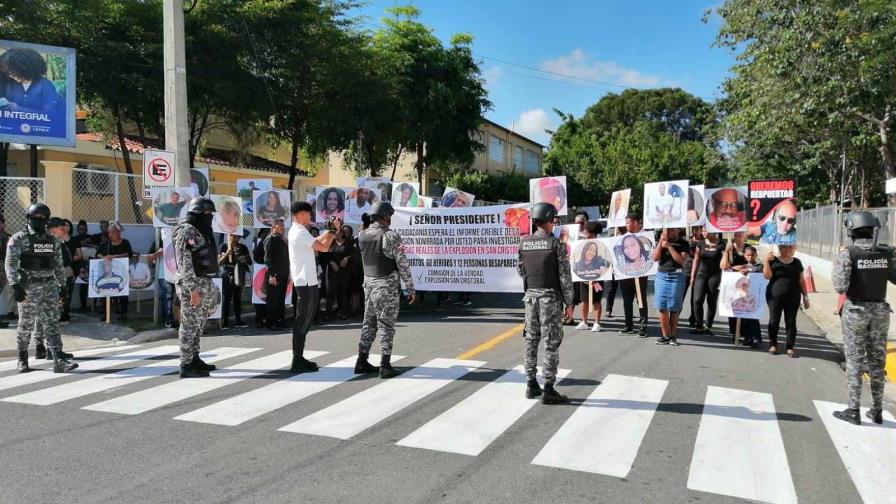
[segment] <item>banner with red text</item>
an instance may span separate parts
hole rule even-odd
[[[404,249],[410,263],[415,289],[423,291],[492,292],[523,292],[523,283],[516,270],[520,236],[529,232],[529,204],[460,208],[397,208],[390,227],[402,237]]]

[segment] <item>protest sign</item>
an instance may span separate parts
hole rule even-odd
[[[701,226],[705,224],[705,198],[704,193],[705,189],[705,185],[690,185],[688,191],[688,217],[687,221],[689,226]]]
[[[253,214],[254,224],[255,228],[270,228],[274,220],[279,218],[284,220],[284,225],[288,227],[292,220],[289,214],[289,210],[291,202],[291,192],[287,190],[269,190],[267,191],[254,191],[253,196],[254,203],[253,206],[254,210]]]
[[[798,212],[795,200],[796,190],[796,179],[784,179],[782,180],[753,180],[748,183],[748,191],[749,203],[747,211],[748,215],[748,237],[759,238],[760,244],[782,244],[787,245],[796,243],[797,231],[796,227]]]
[[[390,227],[402,237],[404,250],[410,262],[415,289],[426,291],[504,292],[523,292],[523,283],[516,271],[520,234],[528,234],[529,221],[528,204],[462,208],[397,208]]]
[[[137,291],[142,290],[148,290],[153,288],[155,276],[153,274],[153,269],[149,264],[147,257],[134,254],[129,261],[129,289]]]
[[[191,187],[194,195],[208,197],[210,190],[209,168],[190,168]]]
[[[229,235],[231,234],[242,235],[243,231],[242,220],[242,213],[243,209],[240,199],[232,196],[214,195],[210,196],[215,205],[216,211],[212,223],[212,228],[214,232]]]
[[[150,195],[152,200],[153,226],[162,228],[176,226],[182,219],[186,217],[187,209],[187,204],[193,196],[192,188],[188,187],[158,188],[150,188]]]
[[[726,188],[705,189],[704,193],[706,201],[705,228],[707,232],[721,233],[730,232],[739,232],[747,230],[746,206],[746,187],[730,187]]]
[[[533,204],[544,202],[552,204],[557,210],[559,216],[564,216],[568,214],[567,187],[567,182],[565,176],[551,177],[529,179],[530,201]]]
[[[654,229],[670,227],[687,227],[687,218],[688,180],[683,180],[666,182],[648,183],[644,185],[644,210],[643,229]]]
[[[212,320],[221,318],[222,314],[223,288],[223,283],[221,278],[211,278],[214,286],[214,291],[212,294],[215,298],[216,302],[210,310],[208,315],[208,319]]]
[[[761,273],[751,273],[746,276],[738,272],[723,272],[719,289],[718,312],[719,316],[750,319],[760,319],[765,315],[766,302],[765,294],[768,282]]]
[[[616,280],[654,275],[657,271],[657,263],[651,259],[651,253],[655,245],[654,232],[642,232],[640,233],[631,233],[617,237],[604,239],[611,249],[613,262],[613,273]]]
[[[612,193],[607,220],[607,227],[620,227],[625,225],[625,219],[629,212],[631,189],[626,189],[624,190],[616,191]]]
[[[377,200],[391,202],[392,198],[392,189],[393,183],[391,179],[387,177],[359,177],[356,182],[356,187],[369,189],[375,192],[376,198]]]
[[[346,200],[346,195],[351,193],[353,189],[349,188],[335,187],[319,187],[317,191],[316,202],[316,222],[322,223],[327,221],[330,218],[334,218],[345,219]]]
[[[161,232],[163,252],[164,276],[165,280],[171,283],[176,283],[177,267],[171,228],[162,228]]]
[[[117,258],[108,257],[100,259],[90,260],[89,267],[88,298],[94,298],[129,296],[129,260],[126,258]]]
[[[585,240],[577,240],[573,245],[570,261],[573,281],[599,281],[612,279],[612,254],[610,245],[615,239],[587,239]]]
[[[475,199],[475,195],[450,187],[446,187],[440,202],[440,207],[453,208],[462,208],[471,207]]]
[[[553,231],[553,235],[561,241],[566,247],[568,256],[570,255],[572,250],[572,243],[579,239],[579,228],[578,224],[567,224],[569,225],[554,226]]]
[[[392,204],[394,208],[413,207],[418,207],[418,202],[419,184],[410,182],[402,182],[404,183],[397,184],[393,183],[392,192]]]
[[[4,40],[0,40],[0,58],[6,62],[0,72],[0,129],[0,142],[75,147],[76,79],[76,53],[74,49]],[[10,78],[13,74],[17,79]]]
[[[259,191],[270,190],[273,188],[271,179],[237,179],[236,186],[237,196],[241,199],[243,206],[243,211],[246,213],[253,213],[253,195],[254,191]]]
[[[263,264],[254,264],[252,275],[252,304],[265,304],[267,293],[267,277],[266,279],[267,267]],[[292,280],[290,279],[287,285],[285,300],[286,305],[292,305],[292,291],[293,287]]]
[[[379,200],[379,191],[363,187],[359,187],[349,192],[346,198],[345,223],[354,224],[362,223],[362,214],[370,212],[372,205]]]

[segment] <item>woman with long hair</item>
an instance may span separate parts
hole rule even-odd
[[[683,238],[680,228],[668,228],[662,234],[652,254],[653,260],[659,262],[658,270],[655,280],[655,292],[654,297],[655,307],[660,313],[659,317],[662,335],[655,341],[659,345],[667,345],[678,346],[676,334],[680,313],[682,309],[685,280],[682,266],[689,253],[689,244]]]

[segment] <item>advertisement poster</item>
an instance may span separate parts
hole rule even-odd
[[[668,227],[687,227],[687,211],[688,188],[689,182],[684,180],[666,182],[648,183],[644,185],[644,210],[643,229],[660,229]]]
[[[150,188],[150,196],[152,201],[153,219],[153,227],[172,227],[177,225],[182,219],[186,217],[187,209],[187,204],[194,195],[190,187],[176,187],[172,188]]]
[[[267,191],[256,191],[253,193],[254,207],[255,211],[253,215],[255,228],[270,228],[274,220],[279,218],[284,220],[284,225],[288,228],[292,220],[289,214],[289,210],[291,203],[291,192],[287,190],[271,190]]]
[[[271,179],[237,179],[236,186],[237,196],[241,199],[243,206],[243,211],[248,214],[253,213],[253,193],[256,191],[272,190],[273,188]]]
[[[464,208],[397,208],[390,228],[396,230],[402,238],[405,252],[410,262],[415,288],[422,291],[505,292],[523,293],[523,283],[516,270],[521,231],[528,234],[528,204]]]
[[[475,199],[475,195],[450,187],[446,187],[440,202],[440,207],[451,208],[466,208],[471,207]],[[421,206],[419,201],[417,206]]]
[[[705,185],[691,185],[688,190],[689,194],[688,199],[688,216],[687,220],[689,226],[702,226],[705,222],[705,198],[704,193],[705,189]]]
[[[620,227],[625,225],[625,219],[629,212],[631,189],[626,189],[613,192],[611,198],[607,220],[607,227]]]
[[[747,215],[746,211],[747,187],[730,187],[726,188],[706,189],[705,193],[706,205],[705,226],[706,232],[738,232],[747,230]]]
[[[209,169],[207,168],[190,168],[191,187],[194,195],[208,197],[209,195],[210,186]]]
[[[796,204],[796,179],[785,179],[783,180],[753,180],[748,183],[748,236],[752,238],[758,238],[761,244],[795,244],[797,236],[797,222],[798,212]]]
[[[5,63],[0,66],[0,142],[75,147],[76,69],[76,50],[69,48],[57,47],[4,40],[0,40],[0,58]]]
[[[393,184],[392,195],[392,204],[394,208],[417,207],[418,205],[418,200],[419,186],[417,183],[407,182],[402,182],[404,183]]]
[[[161,228],[161,233],[163,252],[164,278],[168,282],[173,283],[176,281],[177,267],[171,228]]]
[[[129,260],[126,258],[110,258],[96,259],[90,261],[89,266],[88,297],[93,298],[129,296]]]
[[[212,280],[216,291],[212,294],[217,298],[215,304],[209,312],[208,320],[221,319],[222,313],[223,287],[222,278],[213,278]]]
[[[242,212],[243,208],[240,199],[232,196],[212,195],[211,198],[215,205],[216,211],[212,223],[212,228],[215,233],[243,235],[242,216]]]
[[[651,259],[651,253],[655,245],[654,232],[642,232],[640,233],[631,233],[609,239],[605,239],[612,251],[613,267],[613,273],[616,280],[655,275],[658,267],[657,263]]]
[[[134,255],[129,259],[129,289],[134,291],[151,290],[154,286],[155,277],[154,273],[154,269],[149,263],[146,256]]]
[[[253,264],[252,277],[252,304],[266,304],[266,292],[267,292],[265,279],[267,270],[267,267],[263,264]],[[292,305],[292,293],[293,287],[292,282],[290,279],[286,291],[286,305]]]
[[[612,257],[611,246],[614,239],[588,239],[586,240],[578,240],[574,243],[570,259],[573,281],[599,281],[612,279]]]
[[[362,177],[357,179],[356,186],[359,188],[365,188],[374,191],[376,198],[380,201],[387,201],[391,202],[392,198],[392,191],[393,183],[391,179],[387,177]]]
[[[768,282],[761,273],[751,273],[746,276],[738,272],[723,272],[719,291],[718,316],[751,319],[760,319],[764,316],[766,309],[766,298],[765,294]]]
[[[567,193],[567,182],[565,176],[551,177],[529,179],[530,201],[533,204],[544,202],[552,204],[557,210],[559,216],[564,216],[568,214]]]
[[[346,196],[354,190],[350,188],[330,187],[320,187],[317,191],[315,210],[316,210],[315,222],[323,223],[332,218],[338,218],[345,221]]]
[[[378,191],[363,187],[358,187],[347,194],[345,217],[344,222],[350,224],[358,224],[362,223],[362,214],[370,212],[373,203],[379,201]]]

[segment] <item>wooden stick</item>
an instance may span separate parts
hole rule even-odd
[[[106,302],[106,323],[109,324],[111,323],[111,297],[106,296],[108,297],[105,298]]]
[[[590,314],[593,310],[593,292],[594,294],[593,286],[593,282],[589,280],[588,284],[589,288],[588,303],[588,308]],[[594,314],[595,319],[596,321],[596,314]],[[586,322],[587,324],[587,320],[583,320]]]
[[[643,309],[643,305],[642,296],[640,285],[640,278],[642,277],[638,277],[634,278],[636,290],[636,298],[638,306],[639,309]]]
[[[736,319],[735,340],[735,346],[741,346],[741,329],[742,321],[741,317]]]

